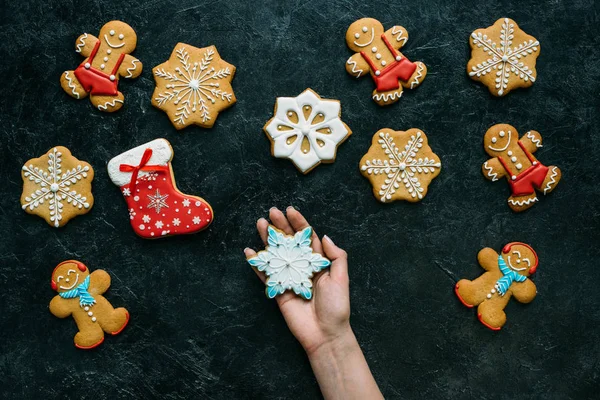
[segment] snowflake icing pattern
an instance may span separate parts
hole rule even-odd
[[[159,214],[162,208],[169,208],[169,207],[166,202],[166,200],[169,196],[168,194],[162,195],[160,193],[158,189],[157,189],[155,195],[149,195],[147,196],[150,201],[148,205],[147,204],[147,208],[154,208],[157,214]]]
[[[361,166],[361,171],[365,171],[369,175],[381,175],[386,174],[387,178],[381,186],[379,191],[380,201],[385,202],[391,200],[393,195],[402,187],[405,187],[410,196],[414,198],[422,199],[424,190],[423,186],[419,178],[419,174],[434,174],[437,169],[441,168],[441,163],[432,158],[426,157],[418,157],[417,155],[424,143],[423,135],[420,131],[411,136],[403,151],[399,151],[393,139],[388,133],[380,132],[378,142],[381,147],[388,156],[389,160],[374,159],[365,161],[364,165]]]
[[[156,95],[155,100],[159,107],[171,102],[178,106],[173,121],[177,125],[186,125],[186,120],[193,114],[198,113],[203,123],[213,119],[218,112],[217,108],[212,110],[209,103],[226,102],[230,103],[235,100],[233,94],[221,88],[222,83],[231,81],[232,70],[228,67],[216,69],[212,64],[215,52],[212,48],[205,49],[200,62],[191,62],[190,54],[185,47],[181,47],[175,52],[181,66],[175,67],[174,72],[166,70],[164,66],[160,68],[156,68],[154,72],[155,76],[170,82],[166,86],[167,90]]]
[[[485,33],[479,32],[472,32],[471,37],[474,45],[489,56],[486,60],[473,66],[471,71],[469,71],[469,76],[479,78],[493,72],[492,70],[496,71],[495,86],[498,96],[502,96],[507,88],[511,76],[519,78],[525,82],[535,82],[535,77],[533,69],[535,66],[535,57],[532,61],[531,66],[525,65],[525,57],[539,51],[539,42],[534,39],[527,40],[513,48],[511,47],[515,31],[515,23],[507,18],[504,18],[501,28],[500,38],[500,45],[490,39]]]
[[[292,236],[285,235],[270,225],[268,231],[268,245],[264,251],[260,251],[256,256],[248,259],[248,263],[260,271],[264,271],[267,276],[266,293],[270,299],[291,289],[297,294],[308,300],[312,298],[312,278],[314,274],[330,266],[331,262],[318,253],[313,253],[311,246],[312,227],[308,227]]]
[[[62,153],[57,148],[53,148],[47,155],[48,159],[48,166],[46,171],[31,164],[22,166],[24,178],[35,183],[38,187],[32,193],[25,197],[25,202],[22,206],[23,210],[28,209],[32,211],[43,205],[47,202],[50,213],[50,221],[57,227],[61,226],[64,208],[63,201],[80,210],[89,209],[90,205],[87,198],[83,196],[76,190],[79,183],[88,177],[89,166],[77,165],[63,174],[61,169],[62,159]],[[86,187],[81,187],[82,191],[89,191],[90,183],[88,182]]]

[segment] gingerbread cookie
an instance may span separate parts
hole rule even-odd
[[[478,317],[482,324],[493,330],[500,330],[506,321],[506,315],[503,311],[512,296],[521,303],[529,303],[534,299],[537,293],[536,286],[528,277],[536,271],[538,264],[538,258],[536,253],[529,245],[519,242],[514,242],[506,245],[499,256],[492,248],[483,248],[478,255],[479,264],[486,272],[478,278],[472,281],[462,279],[455,286],[455,292],[461,302],[466,306],[470,308],[477,306]]]
[[[346,69],[349,74],[357,78],[370,73],[376,85],[376,89],[372,93],[373,100],[380,105],[387,105],[397,102],[402,95],[404,89],[414,89],[422,83],[427,73],[427,67],[421,62],[411,62],[398,50],[406,44],[408,37],[406,29],[401,26],[395,26],[384,32],[384,27],[378,20],[371,18],[363,18],[351,24],[346,33],[346,43],[351,50],[357,52],[346,61]]]
[[[470,37],[471,57],[467,65],[467,72],[471,79],[482,82],[494,96],[504,96],[512,90],[518,88],[525,88],[530,86],[535,82],[537,75],[535,67],[537,58],[540,52],[540,43],[533,37],[522,31],[514,21],[508,18],[500,18],[493,26],[483,29],[479,29],[473,32]]]
[[[97,270],[91,273],[83,263],[73,260],[68,260],[59,264],[52,273],[51,288],[59,293],[51,301],[49,307],[51,313],[59,318],[73,317],[79,330],[74,339],[75,346],[81,349],[91,349],[100,345],[104,340],[104,332],[114,335],[119,334],[126,326],[129,320],[129,312],[124,308],[114,309],[110,302],[102,295],[110,288],[111,278],[105,270]]]
[[[362,175],[369,179],[373,187],[373,193],[378,200],[385,203],[397,200],[405,200],[413,202],[422,200],[427,193],[428,186],[435,177],[440,173],[441,167],[440,159],[429,147],[427,137],[421,130],[414,128],[404,131],[394,131],[384,127],[373,136],[371,148],[363,157],[360,162],[360,170]]]
[[[124,96],[118,89],[119,78],[136,78],[142,73],[142,62],[129,54],[134,51],[137,41],[136,32],[127,24],[120,21],[110,21],[102,27],[98,38],[90,34],[85,33],[78,37],[76,44],[76,51],[86,58],[75,71],[65,71],[61,76],[61,86],[66,93],[77,99],[85,98],[89,94],[92,104],[100,110],[107,112],[113,112],[118,110],[123,106]]]
[[[211,46],[204,48],[198,48],[182,43],[178,43],[173,51],[169,60],[153,68],[153,73],[156,85],[152,98],[152,105],[166,112],[175,128],[179,130],[193,124],[206,128],[212,128],[220,112],[231,106],[237,101],[231,85],[236,69],[236,67],[222,60],[215,46]]]
[[[128,206],[130,223],[136,234],[143,238],[157,238],[181,234],[189,234],[198,232],[208,227],[213,219],[213,212],[211,206],[202,198],[182,193],[177,189],[171,165],[173,150],[166,139],[156,139],[150,142],[127,151],[111,159],[108,165],[108,171],[110,178],[115,185],[119,186]]]
[[[352,133],[349,127],[340,119],[341,113],[341,106],[338,100],[323,99],[315,92],[309,88],[296,97],[281,97],[276,100],[274,115],[265,125],[263,129],[272,144],[272,155],[277,158],[287,158],[291,160],[299,171],[306,174],[321,163],[331,163],[335,161],[337,147],[349,137]]]
[[[313,284],[311,279],[314,274],[330,266],[331,262],[318,253],[314,253],[311,247],[312,227],[308,227],[292,236],[284,233],[270,224],[268,230],[268,244],[265,249],[247,260],[250,265],[260,271],[264,271],[267,277],[265,294],[270,298],[282,294],[287,290],[293,290],[295,294],[300,296],[307,300],[312,299],[312,290]]]
[[[554,190],[561,178],[561,170],[555,166],[546,167],[535,158],[532,153],[536,152],[538,148],[542,147],[542,137],[537,131],[529,131],[520,138],[516,129],[509,124],[498,124],[491,127],[484,136],[484,149],[492,158],[483,164],[482,171],[486,178],[495,181],[502,177],[507,177],[511,190],[511,195],[508,200],[509,207],[516,212],[523,211],[531,207],[538,201],[536,189],[546,195]]]
[[[71,219],[78,215],[85,214],[91,210],[94,200],[91,190],[91,183],[94,177],[94,172],[90,164],[79,160],[71,155],[70,151],[66,147],[56,146],[40,157],[28,160],[22,168],[23,190],[21,198],[21,205],[23,210],[30,214],[37,215],[45,219],[48,224],[55,227],[62,227]]]

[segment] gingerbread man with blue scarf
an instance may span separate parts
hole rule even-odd
[[[129,312],[124,308],[114,309],[110,302],[102,296],[110,287],[111,277],[103,270],[97,270],[91,273],[83,263],[73,260],[61,262],[52,273],[51,287],[59,294],[52,299],[49,307],[52,314],[60,318],[73,317],[80,331],[74,337],[75,346],[81,349],[91,349],[100,345],[104,340],[104,332],[115,336],[124,329],[129,320]]]
[[[522,303],[529,303],[534,299],[537,293],[536,285],[528,278],[536,271],[538,264],[538,258],[536,253],[529,245],[519,242],[514,242],[506,245],[499,256],[495,250],[488,248],[483,248],[478,255],[479,264],[487,271],[474,281],[463,279],[455,285],[455,292],[461,302],[466,306],[470,308],[477,306],[478,317],[481,323],[492,330],[500,330],[507,320],[504,310],[511,297]]]

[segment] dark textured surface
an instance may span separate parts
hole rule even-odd
[[[599,137],[600,13],[594,0],[531,2],[476,2],[452,5],[442,0],[406,2],[371,1],[257,2],[142,1],[116,4],[49,0],[34,2],[3,2],[0,35],[0,73],[4,81],[0,105],[2,194],[0,198],[0,220],[5,231],[0,247],[0,398],[298,398],[317,398],[321,396],[304,353],[287,329],[274,302],[265,298],[262,285],[243,259],[242,248],[262,245],[253,225],[272,206],[297,206],[320,234],[326,233],[350,254],[352,324],[379,385],[387,398],[508,398],[582,399],[598,393],[600,377],[600,265]],[[155,241],[140,240],[130,228],[125,202],[106,174],[106,161],[121,152],[157,137],[166,137],[175,148],[174,169],[180,190],[206,198],[215,209],[216,220],[208,230],[194,236]],[[166,60],[177,41],[201,47],[215,44],[224,59],[238,67],[233,86],[239,103],[221,115],[212,131],[193,127],[177,133],[163,112],[151,107],[152,67]],[[271,117],[276,96],[295,96],[307,87],[342,102],[342,117],[355,133],[339,149],[337,161],[302,177],[289,161],[272,159],[262,125]],[[104,22],[120,18],[133,26],[139,37],[136,55],[145,65],[141,78],[120,83],[127,100],[123,109],[112,116],[93,110],[88,100],[73,101],[59,87],[60,72],[76,67],[82,60],[72,49],[81,32],[97,33]],[[508,304],[508,323],[499,334],[489,331],[455,298],[452,288],[456,279],[480,275],[475,254],[486,245],[499,250],[505,243],[518,240],[532,244],[541,258],[535,281],[539,293],[532,305]],[[423,128],[444,166],[423,203],[382,205],[372,196],[370,185],[358,172],[358,162],[369,147],[372,135],[380,128]],[[344,62],[351,54],[344,41],[346,26],[364,15],[380,19],[386,28],[401,23],[411,35],[404,54],[427,64],[429,73],[423,85],[390,107],[380,108],[369,98],[374,84],[367,78],[356,81],[344,72]],[[132,320],[121,336],[111,337],[96,351],[84,352],[73,347],[74,321],[54,318],[47,309],[53,294],[48,282],[54,265],[68,258],[80,259],[93,269],[106,268],[114,281],[106,297],[115,305],[128,307]],[[57,230],[20,210],[21,164],[60,144],[95,167],[94,209]],[[487,127],[499,122],[511,123],[521,132],[536,128],[544,137],[544,147],[536,154],[544,164],[561,166],[564,177],[557,190],[525,213],[515,214],[507,208],[508,185],[484,180],[479,167],[487,158],[480,144]],[[486,88],[466,78],[469,33],[506,15],[541,42],[537,82],[529,90],[518,90],[501,99],[491,97]]]

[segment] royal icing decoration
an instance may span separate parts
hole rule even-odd
[[[91,193],[91,182],[94,175],[93,170],[88,163],[80,161],[71,155],[70,151],[64,147],[58,146],[48,151],[45,155],[39,158],[29,160],[22,168],[22,176],[24,184],[21,200],[22,209],[31,214],[37,215],[45,219],[51,226],[60,227],[66,224],[74,216],[87,213],[93,205],[93,197]]]
[[[485,29],[479,29],[473,32],[470,38],[471,50],[471,58],[467,66],[468,74],[472,79],[483,82],[495,96],[504,96],[514,88],[531,86],[536,79],[535,63],[540,51],[540,44],[535,38],[524,33],[513,20],[506,18],[501,18],[494,25]]]
[[[374,135],[371,147],[360,163],[360,170],[363,176],[367,177],[373,186],[373,191],[376,197],[382,202],[389,202],[397,200],[419,201],[426,195],[428,184],[440,173],[441,165],[440,160],[427,144],[427,138],[423,132],[414,128],[405,132],[382,129]]]
[[[173,156],[173,151],[168,141],[164,139],[157,139],[126,152],[112,159],[108,165],[109,176],[115,185],[119,186],[128,206],[130,223],[136,234],[144,238],[157,238],[174,235],[195,233],[208,227],[213,219],[213,212],[211,206],[202,198],[181,193],[176,186],[170,163]]]
[[[191,124],[195,124],[202,127],[209,128],[213,126],[218,115],[221,111],[233,105],[236,101],[231,84],[236,69],[234,66],[222,60],[215,46],[211,46],[204,48],[198,48],[178,42],[169,60],[157,66],[153,70],[156,86],[152,99],[152,104],[167,113],[174,126],[179,130]]]
[[[323,99],[311,89],[307,89],[297,97],[283,97],[277,98],[275,108],[274,117],[268,121],[264,127],[264,131],[272,142],[272,153],[275,158],[289,158],[301,172],[306,174],[322,162],[329,163],[335,161],[337,147],[351,135],[351,129],[340,119],[341,113],[340,101],[335,100]]]
[[[314,274],[330,266],[331,262],[320,254],[314,253],[311,247],[312,228],[308,227],[292,236],[280,232],[274,226],[268,226],[268,246],[254,257],[247,259],[250,265],[265,273],[267,277],[266,286],[266,293],[269,298],[282,294],[287,290],[292,290],[298,295],[308,300],[312,298],[312,278]]]

